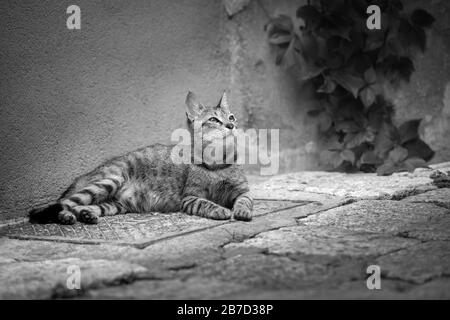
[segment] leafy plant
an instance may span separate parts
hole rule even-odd
[[[333,169],[349,171],[359,170],[386,175],[398,171],[411,170],[426,163],[435,153],[420,139],[418,133],[419,120],[409,121],[397,128],[393,122],[393,107],[383,96],[383,83],[388,83],[396,89],[402,81],[408,82],[414,69],[413,58],[417,51],[426,51],[426,30],[435,20],[426,10],[416,9],[410,14],[404,12],[402,3],[398,0],[380,0],[376,1],[356,0],[316,0],[298,8],[295,20],[285,14],[272,18],[265,27],[269,41],[276,49],[276,63],[292,70],[297,79],[303,84],[308,82],[314,89],[319,107],[307,113],[312,117],[317,118],[320,133],[320,161]],[[366,25],[368,5],[378,5],[381,10],[381,30],[369,30]]]

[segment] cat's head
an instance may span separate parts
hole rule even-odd
[[[191,129],[194,133],[201,131],[203,142],[211,142],[215,140],[223,139],[234,134],[236,127],[236,119],[233,113],[231,112],[225,91],[223,94],[217,105],[213,106],[207,106],[198,102],[194,92],[188,92],[186,99],[186,114],[188,123]]]

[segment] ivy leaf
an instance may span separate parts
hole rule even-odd
[[[368,33],[367,38],[365,42],[365,46],[363,51],[370,51],[375,50],[383,46],[384,42],[384,31],[380,30],[370,30]]]
[[[363,131],[355,133],[348,133],[344,138],[344,142],[347,148],[350,149],[357,147],[361,145],[366,142],[373,142],[375,137],[375,136],[371,130],[363,130]]]
[[[397,82],[400,78],[406,81],[409,81],[412,73],[415,69],[412,61],[407,57],[398,57],[390,55],[382,62],[381,67],[384,71],[385,75],[393,82]]]
[[[344,120],[346,121],[341,121],[336,123],[335,126],[336,131],[341,131],[345,133],[355,133],[361,131],[361,129],[359,125],[355,122],[351,120]]]
[[[420,158],[414,157],[413,158],[409,158],[404,161],[404,164],[407,170],[408,171],[412,172],[415,169],[421,167],[426,167],[426,161]]]
[[[399,128],[400,141],[401,145],[412,140],[419,138],[418,130],[421,120],[422,119],[415,119],[417,120],[412,120],[404,122]]]
[[[336,84],[333,80],[328,77],[325,77],[324,80],[323,84],[318,88],[317,92],[327,93],[327,94],[331,93],[335,90],[336,86]]]
[[[356,163],[355,162],[355,155],[353,151],[348,149],[344,150],[340,153],[341,158],[345,161],[349,161],[352,164]]]
[[[364,78],[367,83],[372,84],[376,82],[377,78],[376,72],[375,71],[373,67],[369,67],[364,73]]]
[[[427,161],[431,160],[435,153],[425,142],[418,138],[417,139],[411,140],[401,145],[408,150],[408,153],[410,157],[417,157],[423,159]]]
[[[319,24],[321,22],[322,16],[318,10],[313,6],[309,5],[305,5],[297,9],[296,15],[298,19],[299,18],[300,18],[305,21],[305,24],[307,29],[316,28]]]
[[[435,18],[430,14],[426,11],[422,9],[418,9],[414,10],[411,16],[411,22],[416,25],[420,27],[424,27],[426,28],[431,26],[435,20]]]
[[[360,162],[361,164],[380,165],[383,161],[378,157],[375,154],[372,150],[368,150],[361,155]]]
[[[378,176],[385,176],[390,175],[397,171],[398,171],[396,165],[393,163],[389,161],[387,161],[378,167],[376,171]]]
[[[398,146],[397,146],[389,152],[388,159],[395,164],[400,163],[405,160],[408,156],[408,150],[402,147]]]
[[[319,129],[321,132],[325,132],[329,130],[332,125],[332,119],[330,115],[326,112],[322,112],[319,116],[318,118],[319,122]]]
[[[376,96],[375,92],[371,86],[368,86],[360,91],[359,95],[366,109],[369,109],[375,101],[376,100]]]
[[[351,42],[350,36],[350,32],[352,29],[353,20],[349,16],[345,16],[337,12],[334,12],[322,18],[321,22],[319,26],[321,34],[326,38],[335,35],[347,40]]]
[[[293,34],[281,33],[275,33],[269,37],[269,43],[276,45],[280,45],[291,42],[293,36],[291,35]]]
[[[420,48],[423,52],[425,50],[426,40],[426,36],[424,30],[419,26],[414,26],[410,24],[410,22],[405,19],[401,19],[399,27],[398,32],[399,43],[405,48],[414,47]]]
[[[291,18],[287,15],[280,15],[276,17],[271,19],[264,27],[264,29],[267,33],[269,37],[270,38],[273,34],[282,33],[292,33],[293,29],[293,23]]]
[[[285,51],[281,49],[280,53],[280,57],[277,56],[277,61],[279,61],[279,64],[283,64],[284,68],[299,67],[303,62],[303,60],[301,56],[295,49],[298,40],[294,37]]]
[[[361,88],[365,85],[365,81],[362,79],[356,76],[344,71],[337,71],[339,72],[334,72],[332,73],[332,77],[337,83],[348,91],[356,98],[358,97],[358,93]]]
[[[306,61],[313,62],[317,55],[319,50],[319,46],[316,37],[314,36],[309,32],[304,32],[301,36],[300,41],[301,45],[301,49],[303,56]]]
[[[387,156],[388,152],[396,145],[398,144],[399,139],[399,135],[396,128],[392,124],[385,122],[383,122],[378,133],[375,138],[374,143],[374,151],[377,156],[383,159]]]
[[[344,62],[344,58],[343,55],[337,52],[336,52],[329,55],[328,56],[325,62],[328,68],[332,69],[336,69],[342,66]]]

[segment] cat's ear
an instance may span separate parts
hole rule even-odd
[[[227,96],[225,91],[224,91],[220,100],[217,106],[219,108],[221,108],[227,111],[230,111],[230,109]]]
[[[186,114],[189,120],[192,121],[202,113],[203,107],[200,103],[198,103],[196,96],[193,92],[189,91],[186,98]]]

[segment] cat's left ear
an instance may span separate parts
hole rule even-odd
[[[223,92],[222,96],[217,106],[219,108],[221,108],[229,112],[230,110],[230,109],[226,92]]]
[[[187,118],[191,121],[195,120],[194,119],[200,115],[203,110],[203,105],[198,102],[196,96],[193,92],[189,91],[187,95],[185,103],[186,103],[186,112]]]

